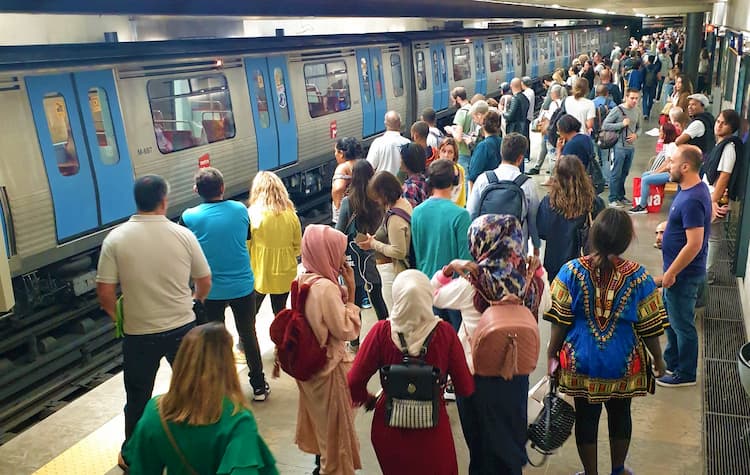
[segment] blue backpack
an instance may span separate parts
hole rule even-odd
[[[482,215],[489,214],[511,215],[516,217],[523,224],[525,221],[525,209],[526,197],[524,192],[521,187],[530,177],[524,174],[521,174],[513,180],[499,180],[494,170],[486,172],[488,183],[480,195],[476,213],[471,216],[472,220]]]

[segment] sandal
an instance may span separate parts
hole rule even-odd
[[[129,467],[126,462],[122,455],[121,451],[119,454],[118,452],[118,459],[117,464],[120,469],[126,474],[129,474]]]

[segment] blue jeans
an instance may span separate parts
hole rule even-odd
[[[183,337],[195,326],[195,321],[178,328],[159,333],[140,335],[125,334],[122,347],[123,357],[123,375],[126,394],[125,417],[125,434],[126,440],[131,436],[137,423],[144,411],[145,407],[152,395],[155,377],[162,357],[166,357],[167,361],[172,365]]]
[[[674,83],[669,82],[665,85],[662,92],[661,99],[664,104],[665,104],[669,101],[674,90]]]
[[[706,275],[704,273],[694,276],[678,276],[674,286],[664,290],[664,303],[669,318],[670,326],[666,329],[667,343],[664,353],[664,358],[667,368],[672,371],[682,379],[691,381],[696,379],[698,351],[698,337],[695,325],[695,305],[699,289],[704,285]]]
[[[641,192],[639,205],[646,209],[649,192],[649,187],[652,185],[662,185],[669,182],[669,172],[656,173],[652,172],[644,172],[641,178]]]
[[[458,164],[461,165],[468,173],[471,157],[470,155],[459,155],[458,160]]]
[[[609,202],[611,203],[625,199],[625,190],[624,185],[632,164],[634,152],[634,148],[627,148],[618,143],[613,149],[614,158],[610,175]]]
[[[661,99],[662,95],[663,86],[666,79],[662,76],[658,82],[657,85],[656,101],[657,100]]]
[[[643,112],[645,117],[650,117],[650,113],[654,102],[654,98],[656,94],[656,85],[651,87],[644,87],[642,92],[643,96],[642,95]]]
[[[610,150],[606,150],[602,149],[595,143],[595,149],[597,153],[601,167],[602,172],[605,183],[609,183],[610,176],[611,172],[610,169],[609,156]]]

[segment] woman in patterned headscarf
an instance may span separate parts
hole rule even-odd
[[[507,301],[524,304],[536,314],[543,287],[540,277],[535,274],[541,267],[537,258],[528,264],[523,252],[523,236],[521,224],[514,216],[489,214],[481,216],[474,220],[468,231],[469,250],[475,261],[455,260],[434,275],[432,281],[434,292],[433,305],[437,308],[460,309],[463,319],[459,334],[469,368],[474,372],[470,341],[484,310],[494,302]],[[528,375],[515,377],[509,381],[499,377],[474,376],[475,393],[469,397],[458,397],[457,401],[463,431],[470,453],[469,473],[504,473],[520,475],[527,461],[526,448]],[[456,274],[462,277],[453,278]]]

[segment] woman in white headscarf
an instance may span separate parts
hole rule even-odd
[[[383,366],[401,363],[404,349],[400,341],[399,333],[403,335],[406,345],[405,350],[413,357],[418,356],[425,339],[432,334],[425,357],[426,363],[440,369],[442,378],[450,376],[457,394],[467,396],[474,392],[474,383],[467,366],[462,347],[452,327],[432,314],[432,287],[429,279],[417,270],[406,270],[397,275],[393,284],[393,308],[389,319],[377,322],[368,333],[361,346],[348,377],[353,403],[358,404],[375,405],[371,435],[372,441],[382,472],[386,475],[406,473],[425,473],[447,475],[458,474],[455,448],[445,402],[441,400],[438,425],[434,428],[414,430],[388,427],[385,423],[385,397],[377,398],[367,391],[367,382]]]

